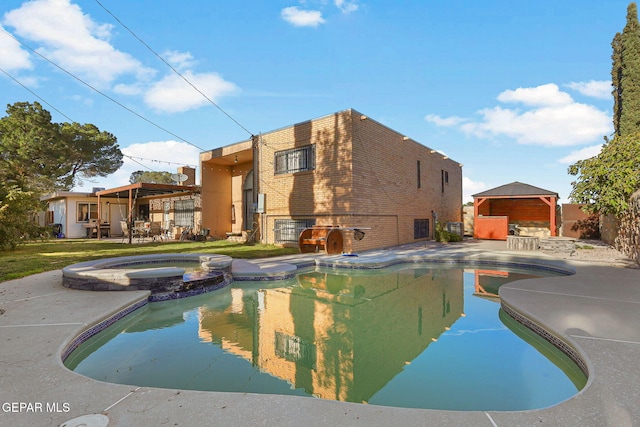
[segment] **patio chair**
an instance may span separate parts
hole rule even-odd
[[[144,239],[144,233],[139,229],[134,227],[133,230],[130,230],[127,222],[125,221],[120,221],[121,226],[123,234],[122,242],[124,242],[126,238],[128,240],[130,233],[132,238],[137,238],[138,240],[143,239]]]
[[[129,236],[129,229],[128,225],[126,221],[120,221],[120,223],[123,235],[121,243],[123,243]]]
[[[164,236],[163,237],[163,233],[161,225],[159,222],[151,222],[148,235],[154,241],[158,238],[162,240]]]

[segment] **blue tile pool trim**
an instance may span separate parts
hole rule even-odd
[[[244,276],[240,274],[233,275],[233,281],[267,281],[286,280],[294,277],[298,274],[297,270],[290,273],[286,273],[275,275],[248,275]]]
[[[574,274],[575,272],[567,268],[558,267],[549,265],[543,265],[529,262],[519,261],[507,261],[462,259],[437,259],[425,257],[418,258],[414,257],[410,259],[399,259],[390,261],[373,263],[349,262],[339,262],[328,260],[316,260],[316,266],[329,268],[361,270],[372,269],[381,269],[401,264],[414,264],[423,263],[428,264],[451,265],[488,266],[493,266],[530,269],[547,271],[567,275]]]
[[[63,364],[73,351],[74,351],[83,343],[92,337],[138,309],[150,303],[184,298],[214,291],[230,285],[233,281],[233,277],[228,277],[223,281],[214,285],[182,292],[174,292],[163,294],[158,294],[152,295],[116,313],[84,331],[72,340],[66,347],[61,356]]]
[[[144,299],[116,313],[84,331],[72,340],[66,347],[61,356],[62,361],[64,362],[74,350],[88,339],[112,325],[119,320],[132,313],[138,309],[144,306],[148,303],[148,299]]]
[[[529,329],[556,347],[566,355],[580,368],[587,378],[589,377],[589,371],[585,362],[574,348],[558,337],[522,315],[501,301],[501,309],[516,321]]]

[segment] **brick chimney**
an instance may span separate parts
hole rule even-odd
[[[194,168],[187,166],[182,166],[177,169],[178,173],[185,174],[187,177],[186,181],[182,182],[182,185],[191,186],[195,185],[195,172],[196,172],[195,168]]]

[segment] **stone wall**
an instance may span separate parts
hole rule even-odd
[[[620,223],[618,219],[613,215],[600,215],[599,222],[599,228],[601,239],[604,242],[612,246],[615,246],[615,241],[618,235],[619,231]]]
[[[629,209],[627,213],[623,215],[619,222],[619,231],[615,240],[615,248],[640,264],[640,189],[632,195],[629,202]]]

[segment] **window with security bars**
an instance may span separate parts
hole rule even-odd
[[[315,145],[312,145],[286,150],[276,152],[274,156],[274,171],[275,175],[296,173],[297,172],[310,171],[315,169]]]
[[[194,226],[194,200],[178,200],[174,202],[174,216],[175,226],[183,227],[186,226]]]
[[[297,336],[288,335],[281,332],[275,332],[275,352],[276,356],[292,362],[296,362],[297,365],[311,369],[316,369],[317,354],[316,347],[313,343],[309,342]]]
[[[429,237],[429,220],[427,219],[414,219],[414,239],[427,238]]]
[[[288,219],[282,219],[278,220],[275,220],[274,235],[274,244],[285,244],[289,243],[298,244],[298,238],[300,234],[305,228],[309,228],[315,225],[315,220],[313,219],[296,220]]]

